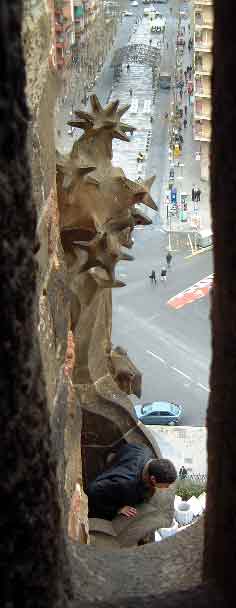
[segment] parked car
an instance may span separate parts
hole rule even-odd
[[[133,13],[129,11],[126,11],[122,14],[125,16],[133,16]]]
[[[197,233],[197,246],[200,248],[211,246],[213,242],[213,235],[212,231],[207,229],[202,229],[204,230],[199,230]]]
[[[135,409],[138,419],[143,423],[147,425],[175,425],[179,423],[182,413],[182,407],[174,403],[167,402],[163,401],[156,401],[151,403],[146,403],[142,406],[136,405]]]
[[[131,6],[136,7],[138,6],[138,2],[135,0],[131,3]]]

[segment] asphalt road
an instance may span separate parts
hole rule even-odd
[[[113,342],[127,348],[130,355],[143,374],[143,389],[142,402],[156,399],[176,401],[183,405],[182,425],[204,426],[208,395],[208,381],[210,357],[209,297],[204,298],[179,310],[171,309],[167,303],[170,298],[201,279],[212,273],[212,253],[205,253],[185,260],[187,252],[174,253],[173,269],[169,273],[167,284],[152,288],[148,277],[153,267],[158,274],[167,250],[167,236],[162,230],[159,217],[156,213],[153,218],[155,226],[135,232],[135,244],[133,251],[136,258],[134,263],[118,264],[117,275],[128,284],[124,289],[113,290]],[[168,164],[168,127],[163,117],[170,104],[170,93],[161,90],[157,100],[152,128],[152,141],[145,169],[146,176],[156,174],[156,180],[152,189],[152,195],[159,205],[162,199]],[[108,56],[101,75],[96,84],[95,89],[102,103],[106,103],[111,96],[113,83],[113,70],[110,64],[114,49],[126,45],[132,32],[137,15],[143,12],[144,6],[140,3],[136,10],[132,7],[133,16],[124,18],[119,30],[113,50]],[[175,37],[177,10],[183,3],[179,0],[170,0],[167,5],[155,5],[169,19],[165,39],[170,47]],[[67,144],[71,147],[72,139],[67,135],[66,118],[67,109],[61,108],[57,119],[62,131],[62,136],[58,146],[66,149]],[[122,79],[115,92],[120,99],[124,93]],[[127,143],[124,143],[124,164],[120,163],[126,172]],[[133,86],[131,69],[129,86]],[[169,68],[173,69],[174,53]],[[171,5],[173,9],[172,17],[170,13]]]
[[[128,284],[125,288],[113,292],[113,343],[126,347],[131,358],[143,374],[143,387],[142,402],[154,400],[168,400],[183,404],[183,417],[181,423],[185,425],[204,426],[209,392],[208,383],[211,348],[210,341],[209,296],[185,306],[179,310],[172,309],[167,303],[170,298],[212,273],[212,252],[205,252],[189,258],[186,251],[176,252],[173,256],[173,266],[169,272],[166,285],[161,283],[156,287],[152,287],[148,276],[153,268],[159,273],[167,251],[167,236],[159,227],[153,229],[147,228],[135,232],[135,244],[133,250],[135,262],[119,264],[117,275]],[[139,402],[135,397],[134,402]]]

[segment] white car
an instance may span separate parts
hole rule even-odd
[[[136,7],[138,6],[138,2],[135,0],[131,3],[131,6]]]
[[[127,11],[122,14],[125,16],[133,16],[133,13],[128,11]]]

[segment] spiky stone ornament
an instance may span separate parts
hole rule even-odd
[[[123,282],[118,280],[115,275],[116,264],[121,260],[133,260],[132,256],[126,251],[133,245],[132,232],[135,224],[148,224],[152,222],[140,211],[136,204],[143,203],[154,210],[158,210],[149,192],[155,177],[141,183],[128,179],[121,168],[117,168],[112,165],[112,142],[114,138],[129,142],[127,134],[132,127],[122,122],[121,118],[130,106],[119,107],[119,101],[111,102],[106,108],[102,107],[97,97],[91,95],[91,112],[79,111],[75,112],[75,119],[68,122],[71,126],[83,129],[84,133],[74,144],[70,154],[63,157],[58,154],[57,167],[57,180],[61,236],[68,268],[68,275],[72,296],[72,325],[75,341],[75,363],[73,381],[78,390],[79,399],[84,409],[84,429],[91,429],[91,415],[96,428],[96,442],[101,446],[111,445],[113,440],[119,440],[129,429],[130,439],[138,439],[150,446],[150,442],[145,431],[136,430],[136,420],[132,404],[126,394],[134,393],[140,397],[141,393],[141,375],[126,353],[123,349],[115,350],[111,344],[112,314],[111,288],[124,286]],[[94,447],[92,476],[99,467],[101,452],[97,453]],[[87,461],[86,468],[88,479],[92,475]]]
[[[84,133],[73,145],[71,152],[67,156],[57,155],[57,180],[61,236],[67,262],[72,292],[78,301],[78,323],[82,327],[83,296],[79,287],[82,280],[84,292],[86,278],[89,286],[93,286],[94,292],[98,290],[101,298],[106,297],[103,290],[125,285],[114,277],[116,264],[122,259],[131,260],[132,256],[125,253],[124,249],[132,246],[132,231],[136,223],[151,223],[135,205],[142,202],[156,211],[157,208],[150,194],[150,189],[155,178],[150,178],[141,183],[130,180],[125,175],[123,169],[112,166],[112,142],[114,138],[129,141],[127,134],[133,128],[121,121],[123,114],[129,109],[129,105],[119,107],[119,101],[113,101],[104,109],[95,95],[91,95],[91,113],[80,110],[75,112],[75,119],[68,122],[71,126],[83,129]],[[81,356],[76,359],[76,376],[79,375]],[[91,382],[88,363],[86,381]]]

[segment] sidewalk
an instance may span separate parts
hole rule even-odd
[[[166,426],[155,426],[155,430],[150,426],[149,428],[154,434],[162,453],[162,457],[172,460],[178,472],[183,464],[188,471],[189,475],[207,475],[207,448],[206,444],[207,438],[207,431],[205,427],[194,427],[178,426],[174,427]]]
[[[188,194],[187,201],[187,221],[183,222],[174,216],[171,217],[171,227],[169,219],[167,222],[166,213],[163,208],[164,222],[164,228],[168,231],[181,232],[194,231],[198,228],[203,229],[211,229],[210,192],[210,186],[209,182],[202,181],[200,174],[200,157],[198,158],[200,147],[199,142],[195,141],[193,133],[194,115],[194,104],[189,105],[188,94],[184,94],[181,102],[179,93],[177,93],[177,101],[183,110],[183,120],[184,118],[184,106],[187,105],[187,127],[181,131],[184,141],[181,155],[174,162],[174,170],[175,176],[174,185],[177,189],[177,201],[180,202],[180,196],[182,192]],[[193,65],[193,51],[188,51],[188,40],[189,36],[188,27],[188,21],[184,22],[186,31],[185,38],[186,44],[183,59],[183,73],[186,69],[187,65]],[[201,188],[201,198],[198,204],[198,210],[194,209],[194,204],[192,200],[192,190],[193,186]]]

